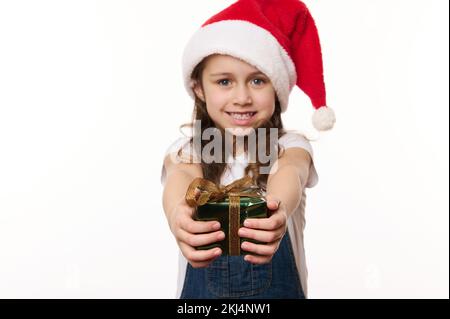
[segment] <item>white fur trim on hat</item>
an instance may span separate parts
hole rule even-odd
[[[332,129],[336,120],[335,114],[333,110],[329,107],[325,106],[322,106],[314,111],[312,118],[312,122],[314,127],[319,131],[324,131]]]
[[[204,26],[195,32],[185,47],[183,54],[182,61],[184,84],[186,89],[191,97],[195,99],[195,94],[192,89],[191,76],[192,72],[197,64],[201,62],[203,58],[213,54],[220,54],[229,55],[243,60],[252,65],[269,77],[276,92],[283,112],[287,109],[289,95],[296,82],[297,77],[295,66],[293,62],[285,50],[270,32],[256,25],[246,21],[238,20],[224,20]]]

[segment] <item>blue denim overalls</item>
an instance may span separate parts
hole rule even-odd
[[[179,299],[205,299],[228,298],[251,299],[305,299],[298,273],[288,231],[287,231],[283,238],[277,251],[269,263],[260,265],[252,264],[244,260],[242,256],[219,256],[207,268],[193,268],[188,262],[186,270],[186,274],[183,289]]]

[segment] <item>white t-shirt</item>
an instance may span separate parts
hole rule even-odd
[[[303,241],[303,232],[305,225],[305,206],[306,196],[305,189],[314,187],[318,182],[318,176],[314,165],[313,150],[309,141],[302,135],[298,133],[288,132],[279,138],[279,145],[285,149],[296,147],[306,149],[312,158],[308,179],[302,192],[301,202],[296,210],[290,217],[287,223],[293,251],[294,252],[296,264],[305,297],[307,297],[307,267],[305,257],[305,251]],[[244,170],[248,164],[246,153],[244,153],[231,160],[221,178],[221,184],[226,185],[240,178],[244,177]],[[165,156],[171,153],[176,152],[181,148],[183,148],[182,154],[187,156],[188,160],[190,154],[189,137],[180,137],[166,149]],[[187,261],[179,249],[179,266],[177,286],[176,298],[180,297],[184,283],[187,264]],[[161,183],[164,185],[166,177],[165,169],[163,164],[161,176]]]

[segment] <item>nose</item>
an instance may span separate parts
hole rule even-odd
[[[234,100],[234,104],[242,105],[246,105],[251,104],[252,101],[250,92],[246,85],[245,84],[241,84],[236,87],[235,92]]]

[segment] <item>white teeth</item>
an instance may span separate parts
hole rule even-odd
[[[248,112],[250,113],[229,113],[234,119],[243,120],[245,120],[251,118],[254,113],[252,112]]]

